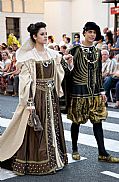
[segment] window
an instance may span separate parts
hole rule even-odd
[[[18,40],[20,38],[20,34],[19,25],[19,18],[17,18],[7,17],[6,20],[6,29],[7,37],[8,39],[8,35],[11,33],[13,33],[16,37]]]

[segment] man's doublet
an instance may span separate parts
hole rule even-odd
[[[71,95],[75,97],[81,96],[86,97],[99,95],[102,90],[103,90],[102,85],[102,66],[100,52],[94,46],[88,47],[87,47],[83,45],[78,45],[76,46],[70,50],[70,52],[73,56],[74,65],[74,69],[72,70],[71,77],[72,81],[71,90]]]

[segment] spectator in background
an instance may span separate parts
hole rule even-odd
[[[75,33],[74,36],[74,40],[73,44],[72,42],[73,46],[81,44],[80,43],[80,34],[79,33]]]
[[[108,27],[105,27],[103,30],[103,34],[105,35],[109,30]]]
[[[54,42],[54,38],[51,34],[49,37],[48,35],[48,42],[47,47],[52,48],[50,49],[54,49],[54,46],[57,44]]]
[[[2,60],[0,68],[2,73],[3,71],[3,73],[8,71],[9,67],[11,63],[11,60],[9,59],[9,55],[8,51],[3,51],[2,54]]]
[[[59,51],[60,51],[60,49],[59,45],[55,45],[54,48],[54,50]]]
[[[64,78],[63,78],[61,86],[62,86],[63,91],[64,95],[63,96],[59,98],[59,103],[61,112],[66,114],[67,112],[67,103],[68,105],[67,100],[67,80],[68,78],[67,77],[69,76],[67,71],[65,69],[65,64],[67,68],[67,64],[64,59],[62,59],[61,62],[63,68],[65,72]],[[67,47],[66,45],[62,45],[60,48],[60,52],[59,52],[62,56],[63,57],[63,56],[68,54]]]
[[[102,50],[108,50],[108,48],[107,44],[104,43],[102,46]]]
[[[12,61],[13,50],[12,46],[8,46],[7,50],[8,50],[10,58]]]
[[[62,39],[59,44],[60,47],[66,44],[65,43],[66,34],[63,34],[62,37]]]
[[[71,49],[72,47],[71,41],[70,37],[66,37],[65,40],[65,44],[67,48],[67,49]]]
[[[60,47],[60,52],[58,53],[62,54],[62,56],[66,54],[67,52],[66,53],[67,48],[68,47],[64,45]]]
[[[16,43],[13,43],[12,47],[12,51],[15,51],[16,52],[19,47],[18,46]]]
[[[109,51],[107,50],[103,50],[101,51],[102,59],[102,75],[103,81],[104,83],[108,76],[109,76],[113,74],[115,67],[115,62],[112,61],[109,57]]]
[[[6,82],[7,84],[6,76],[3,75],[8,72],[10,64],[11,64],[11,59],[10,61],[8,51],[3,51],[2,54],[2,61],[0,67],[0,86],[1,90],[5,93],[3,94],[6,95]]]
[[[13,95],[11,96],[17,96],[18,94],[19,79],[19,76],[20,70],[18,70],[18,68],[16,66],[16,53],[14,53],[12,57],[12,61],[8,71],[8,77],[7,78],[8,82],[7,87],[11,86],[12,84],[13,86]]]
[[[106,34],[109,30],[108,26],[107,28],[106,26],[103,30],[104,42],[106,39]]]
[[[3,51],[8,49],[6,48],[8,47],[6,43],[2,43],[1,47]]]
[[[20,43],[17,39],[13,33],[10,33],[8,37],[8,38],[7,42],[8,46],[13,46],[13,44],[17,45],[18,49],[20,47]]]
[[[98,42],[97,40],[96,47],[97,48],[101,50],[102,50],[102,48],[103,44],[104,46],[104,36],[101,35],[101,38]]]
[[[108,31],[106,34],[105,38],[107,39],[105,40],[108,47],[109,52],[111,48],[112,47],[114,42],[113,41],[113,35],[111,31]]]
[[[115,55],[119,54],[119,28],[117,28],[117,33],[116,31],[117,35],[117,39],[114,47],[111,47],[111,51],[114,51],[114,55]]]
[[[119,91],[119,84],[118,86],[119,82],[118,84],[119,80],[119,61],[118,63],[119,59],[118,60],[119,56],[116,56],[117,61],[114,71],[111,76],[108,77],[105,81],[103,85],[106,92],[107,100],[108,101],[110,101],[110,91],[112,88],[116,88],[116,99],[118,102],[119,97],[119,93],[118,95]]]

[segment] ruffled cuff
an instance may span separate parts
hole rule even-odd
[[[31,110],[35,109],[33,98],[29,98],[27,102],[27,109],[33,109]]]
[[[101,91],[101,95],[105,95],[107,93],[105,91]]]

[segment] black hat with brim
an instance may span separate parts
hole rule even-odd
[[[100,27],[94,22],[87,22],[84,27],[83,29],[83,33],[84,35],[85,31],[91,30],[95,30],[96,32],[96,37],[95,41],[99,41],[101,38],[101,34]]]

